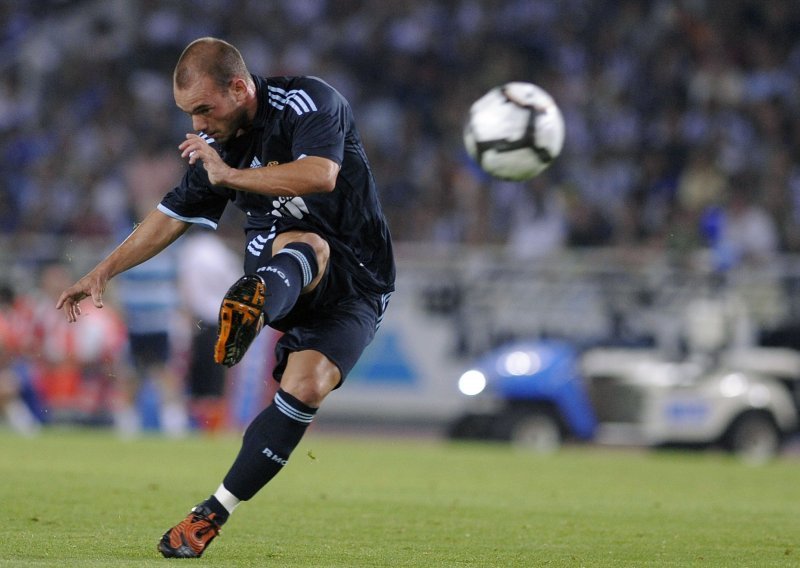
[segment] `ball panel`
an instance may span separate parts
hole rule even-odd
[[[512,82],[492,89],[472,105],[463,138],[467,152],[489,174],[499,178],[521,181],[539,175],[562,151],[564,140],[564,122],[559,107],[548,93],[532,83]]]
[[[480,164],[483,169],[499,179],[514,181],[523,181],[539,175],[549,164],[540,161],[531,148],[522,148],[515,150],[500,152],[493,150],[488,150],[482,154]]]

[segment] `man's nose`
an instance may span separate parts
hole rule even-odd
[[[201,116],[194,115],[192,118],[192,126],[193,130],[198,131],[205,131],[207,128],[207,122]]]

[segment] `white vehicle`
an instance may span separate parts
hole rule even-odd
[[[799,423],[798,394],[800,387],[800,354],[791,349],[752,347],[722,352],[716,356],[698,356],[679,362],[667,360],[656,351],[625,349],[595,349],[583,354],[581,365],[598,423],[595,439],[601,442],[655,446],[678,445],[719,445],[748,460],[762,461],[776,455],[785,437],[797,431]]]
[[[693,447],[722,447],[748,461],[762,462],[776,455],[787,437],[798,432],[800,421],[800,353],[790,349],[753,347],[722,352],[714,357],[694,356],[678,361],[667,358],[660,350],[597,348],[581,353],[564,342],[531,341],[507,344],[483,356],[459,379],[459,390],[470,400],[464,411],[449,427],[452,438],[501,439],[539,451],[554,451],[567,438],[592,441],[605,444],[652,447],[674,446]]]
[[[738,296],[718,290],[713,293],[700,294],[686,305],[682,320],[673,320],[675,327],[665,326],[664,339],[651,348],[580,348],[570,342],[529,339],[508,343],[480,357],[459,381],[459,389],[466,397],[465,411],[451,424],[450,433],[454,438],[472,437],[508,440],[534,449],[552,451],[567,437],[607,444],[645,446],[722,447],[749,461],[760,462],[775,456],[788,438],[800,433],[800,350],[756,345],[748,312]]]

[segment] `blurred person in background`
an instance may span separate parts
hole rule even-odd
[[[563,249],[566,244],[568,227],[566,202],[563,194],[559,188],[550,186],[540,178],[523,183],[506,184],[510,192],[508,199],[507,221],[509,225],[509,234],[506,247],[510,257],[521,260],[531,260],[546,257]]]
[[[215,363],[214,356],[220,300],[226,293],[230,285],[230,276],[240,271],[241,258],[229,248],[221,238],[211,231],[198,227],[183,237],[177,267],[181,300],[184,308],[189,313],[191,339],[187,377],[191,416],[201,430],[216,431],[224,425],[226,417],[225,383],[226,373],[225,367]]]
[[[145,402],[139,398],[144,389],[151,385],[157,390],[158,426],[167,436],[178,437],[188,434],[190,424],[186,404],[185,382],[176,368],[176,327],[179,323],[178,252],[175,248],[135,266],[121,275],[118,296],[127,323],[129,353],[133,376],[122,382],[114,414],[115,425],[121,436],[136,436],[142,429],[142,406]],[[131,214],[135,223],[144,218],[158,202],[164,188],[180,175],[182,167],[172,152],[168,153],[144,143],[142,149],[125,167],[125,179],[131,202]]]
[[[118,296],[123,312],[128,333],[128,345],[132,376],[121,384],[120,398],[114,415],[117,431],[125,437],[138,435],[143,426],[138,405],[143,402],[138,399],[143,390],[150,382],[158,393],[158,428],[168,436],[179,437],[188,434],[189,424],[184,381],[176,368],[175,327],[179,323],[178,312],[179,305],[176,261],[176,254],[167,253],[153,258],[135,267],[121,275]]]
[[[247,242],[244,274],[223,296],[214,360],[228,367],[238,363],[264,324],[284,332],[277,344],[274,376],[281,384],[271,403],[248,426],[237,458],[213,495],[193,508],[183,521],[165,532],[157,547],[165,557],[199,557],[240,502],[249,500],[281,470],[329,393],[340,386],[376,333],[394,287],[395,269],[390,235],[378,198],[374,180],[348,101],[328,84],[314,77],[262,77],[250,74],[237,48],[213,37],[193,41],[180,56],[173,77],[175,103],[191,118],[193,130],[177,148],[190,165],[183,179],[120,245],[77,283],[65,288],[56,304],[70,322],[78,321],[83,298],[100,309],[108,280],[165,250],[195,222],[215,229],[230,200],[246,213]]]
[[[57,301],[61,291],[73,278],[66,265],[56,262],[48,264],[41,269],[38,279],[38,291],[32,307],[32,338],[30,346],[30,356],[34,364],[35,384],[48,416],[48,422],[105,422],[109,415],[117,382],[126,378],[125,356],[127,333],[123,319],[114,304],[109,302],[102,311],[92,306],[85,312],[84,325],[79,329],[73,328],[52,309],[53,302]]]
[[[6,284],[0,284],[0,409],[8,424],[15,432],[25,435],[33,435],[39,431],[41,424],[34,411],[38,404],[31,382],[31,372],[30,363],[25,356],[26,344],[26,331],[30,326],[30,317],[29,308],[24,301],[17,297],[13,288]]]
[[[780,242],[778,226],[775,220],[760,203],[757,182],[751,175],[736,175],[729,180],[721,206],[708,209],[703,221],[706,232],[711,242],[715,267],[721,270],[727,270],[737,266],[756,266],[763,265],[776,258]]]
[[[727,182],[726,177],[716,163],[713,148],[712,146],[700,148],[691,154],[686,167],[682,171],[678,179],[677,194],[678,202],[683,209],[697,218],[709,207],[720,203],[724,194]]]

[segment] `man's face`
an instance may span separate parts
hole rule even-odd
[[[177,106],[192,117],[192,128],[196,131],[202,131],[219,143],[224,144],[230,142],[236,135],[239,130],[245,128],[247,123],[246,110],[232,87],[220,89],[209,76],[204,76],[184,89],[174,88],[174,95]]]

